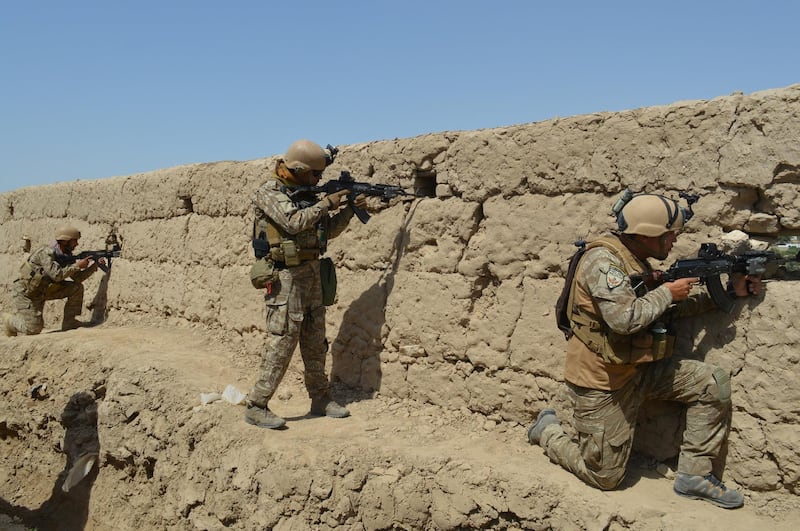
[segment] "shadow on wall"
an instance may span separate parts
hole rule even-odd
[[[331,381],[340,382],[351,388],[370,393],[380,390],[382,376],[380,355],[383,350],[381,334],[385,319],[386,303],[393,289],[395,276],[398,270],[404,250],[408,243],[408,227],[418,204],[415,200],[409,209],[393,243],[394,257],[391,267],[385,270],[379,280],[352,302],[343,316],[337,337],[333,342],[331,350],[332,358]],[[364,319],[365,315],[373,316],[368,320]]]
[[[61,416],[61,423],[66,429],[63,445],[63,450],[67,457],[65,468],[59,475],[53,487],[51,497],[35,510],[13,505],[0,498],[0,513],[8,515],[20,520],[27,527],[31,527],[40,531],[77,531],[85,529],[87,521],[91,490],[98,473],[96,463],[99,452],[99,442],[97,426],[97,403],[93,393],[79,392],[71,397]]]
[[[112,270],[110,267],[109,270],[103,274],[96,294],[91,303],[86,307],[92,311],[91,321],[92,326],[104,323],[108,316],[108,287]]]

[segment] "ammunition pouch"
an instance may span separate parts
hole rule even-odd
[[[319,249],[297,249],[295,241],[290,240],[284,240],[277,246],[270,248],[270,256],[276,263],[284,265],[287,267],[294,267],[299,265],[304,262],[318,259],[320,255]]]

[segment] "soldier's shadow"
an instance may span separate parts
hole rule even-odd
[[[101,324],[107,320],[108,314],[108,290],[112,269],[109,267],[108,271],[104,273],[101,279],[96,293],[93,299],[87,307],[92,313],[90,320],[90,324],[93,326]]]
[[[61,423],[66,428],[63,445],[63,450],[67,457],[65,467],[55,481],[50,497],[35,509],[14,505],[0,498],[0,512],[21,521],[23,525],[40,531],[79,531],[85,529],[87,523],[91,490],[98,473],[96,461],[99,450],[99,440],[97,426],[97,405],[95,397],[91,393],[79,392],[71,397],[61,416]]]
[[[332,363],[331,379],[334,384],[341,383],[358,393],[349,397],[347,401],[355,401],[380,389],[382,376],[380,355],[383,349],[381,332],[385,323],[385,312],[388,299],[393,289],[396,274],[399,269],[404,250],[408,243],[408,227],[419,202],[414,201],[411,205],[393,242],[391,266],[385,269],[379,279],[350,304],[342,319],[337,336],[331,346]]]

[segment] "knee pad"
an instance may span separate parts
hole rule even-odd
[[[715,397],[723,403],[729,403],[731,399],[731,387],[730,376],[728,372],[720,368],[715,368],[711,374],[716,385],[716,390]]]

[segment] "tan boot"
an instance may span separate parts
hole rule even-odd
[[[347,417],[351,414],[348,409],[334,401],[328,396],[327,395],[312,400],[310,414],[317,416],[325,416],[335,418],[343,418]]]
[[[535,422],[528,428],[527,435],[529,444],[539,444],[545,428],[550,425],[559,423],[555,410],[551,408],[546,408],[539,413]]]
[[[17,335],[17,330],[11,325],[10,320],[12,316],[10,313],[4,312],[0,316],[1,323],[4,334],[8,337],[12,337]]]
[[[674,482],[674,489],[675,493],[681,496],[693,499],[704,500],[723,508],[730,509],[740,508],[744,503],[743,495],[734,489],[726,486],[712,474],[708,474],[704,476],[679,473]]]
[[[71,330],[83,327],[89,326],[89,323],[82,322],[76,319],[63,319],[61,330],[64,331]]]
[[[267,407],[263,408],[252,405],[248,405],[245,415],[245,421],[249,424],[268,429],[277,429],[283,427],[285,424],[285,420],[272,412]]]

